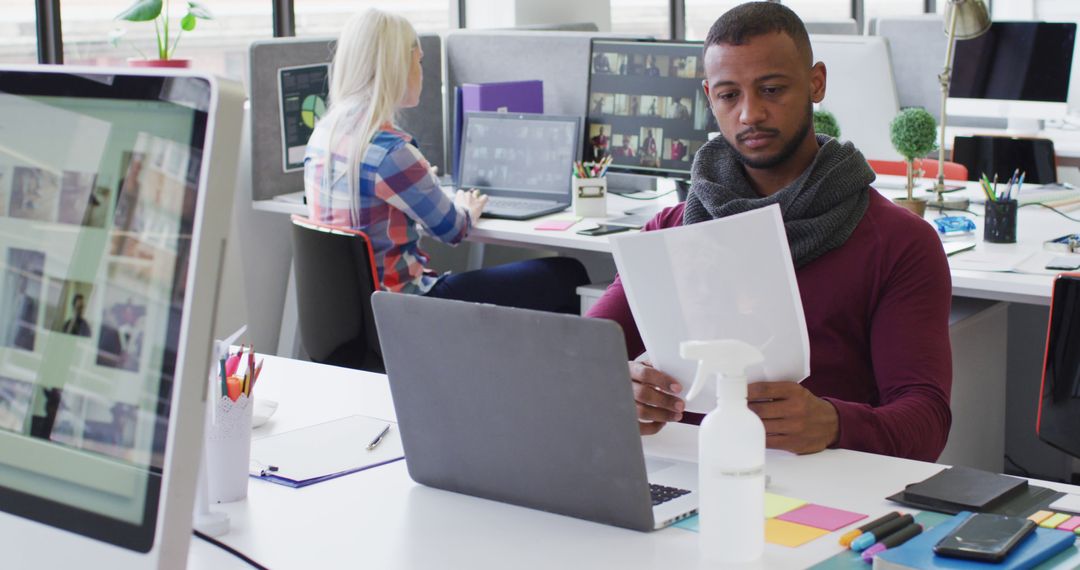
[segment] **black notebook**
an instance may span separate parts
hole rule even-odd
[[[1061,493],[1046,488],[1030,485],[1027,480],[966,467],[957,466],[942,471],[922,481],[910,485],[903,491],[886,499],[902,504],[952,514],[963,511],[988,512],[1018,516],[1026,516],[1057,498]]]

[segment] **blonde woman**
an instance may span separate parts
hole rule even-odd
[[[350,18],[340,35],[331,69],[328,113],[315,127],[305,154],[305,191],[312,220],[364,231],[371,239],[379,281],[383,290],[554,311],[577,312],[576,287],[587,282],[587,273],[577,260],[566,258],[542,258],[462,273],[439,276],[426,267],[430,258],[419,248],[420,227],[431,237],[452,245],[462,241],[478,220],[487,199],[476,191],[458,192],[453,199],[443,192],[429,165],[410,136],[394,125],[395,112],[418,105],[422,86],[422,51],[415,31],[407,19],[372,8]]]

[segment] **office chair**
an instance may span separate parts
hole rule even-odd
[[[298,215],[292,215],[292,234],[296,291],[301,342],[312,361],[361,370],[385,372],[370,299],[373,292],[379,290],[373,252],[368,236],[360,231],[317,223]]]
[[[1018,138],[1003,136],[956,136],[953,143],[952,160],[966,166],[968,171],[968,180],[977,180],[984,172],[991,180],[996,173],[1000,181],[1007,182],[1016,169],[1026,173],[1025,183],[1050,184],[1057,182],[1056,157],[1052,139]]]
[[[889,175],[906,176],[906,165],[904,161],[898,160],[880,160],[868,159],[867,161],[874,172],[879,175]],[[957,180],[968,180],[968,169],[963,165],[955,162],[945,161],[944,166],[944,174],[946,179]],[[915,170],[923,170],[922,178],[937,178],[938,161],[933,159],[915,159],[914,164]]]

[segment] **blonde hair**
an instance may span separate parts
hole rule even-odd
[[[334,148],[335,137],[349,134],[354,137],[349,149],[349,180],[350,194],[355,196],[360,162],[371,140],[384,124],[394,122],[396,113],[406,93],[413,51],[418,45],[418,37],[412,25],[404,17],[375,9],[368,9],[350,17],[339,36],[331,68],[329,90],[329,109],[324,121],[328,121],[330,128],[330,149]],[[329,163],[324,170],[329,176]]]

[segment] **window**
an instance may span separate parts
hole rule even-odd
[[[26,0],[0,0],[0,63],[35,63],[37,59],[36,28],[36,16],[34,3]]]
[[[864,0],[865,17],[867,22],[874,18],[915,15],[922,14],[924,9],[924,0]],[[944,0],[938,4],[944,4]]]
[[[612,32],[630,35],[646,35],[661,39],[670,39],[669,10],[669,0],[611,0],[610,4],[612,25]]]
[[[295,0],[296,36],[337,36],[348,17],[369,7],[374,7],[399,14],[408,19],[419,33],[443,31],[456,26],[456,22],[450,23],[450,0],[403,0],[391,3],[375,0],[360,0],[347,3],[333,0]]]
[[[153,22],[131,22],[114,20],[115,16],[132,4],[132,0],[61,0],[61,23],[64,47],[64,63],[69,64],[92,65],[124,65],[129,58],[155,58],[155,33]],[[272,5],[270,0],[230,0],[226,2],[207,2],[206,6],[215,18],[211,20],[199,20],[194,31],[181,33],[175,54],[177,58],[191,59],[194,69],[241,80],[246,76],[249,44],[254,40],[272,38]],[[171,4],[171,19],[170,34],[180,31],[179,21],[185,12],[186,2],[174,0]],[[116,28],[126,31],[116,46],[109,41],[110,35]],[[171,34],[170,44],[177,37]]]
[[[791,8],[799,17],[805,21],[839,20],[852,18],[852,5],[850,0],[783,0],[783,4]]]
[[[686,39],[693,40],[704,40],[710,28],[715,21],[728,10],[740,4],[742,0],[685,0],[686,18]]]

